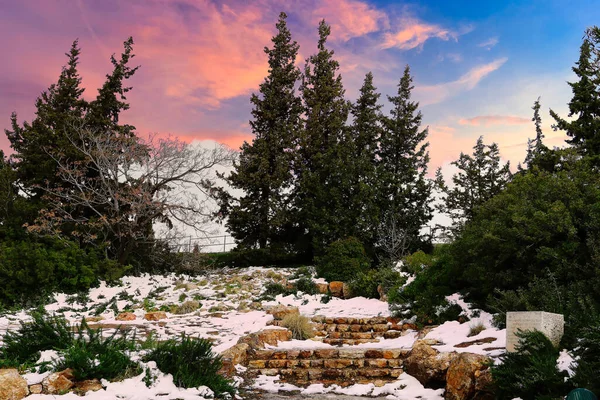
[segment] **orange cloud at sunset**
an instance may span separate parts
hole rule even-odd
[[[399,30],[394,33],[385,33],[383,43],[379,46],[383,49],[396,48],[403,50],[408,50],[423,46],[426,41],[431,38],[437,38],[446,41],[452,38],[456,40],[457,34],[449,30],[436,25],[423,22],[413,18],[406,18],[401,20]]]
[[[332,27],[332,39],[347,40],[351,38],[365,35],[379,30],[383,27],[387,27],[389,23],[386,14],[374,8],[365,2],[352,0],[332,0],[334,1],[321,2],[319,6],[315,8],[312,14],[316,17],[313,24],[324,18]]]
[[[493,115],[491,116],[479,116],[467,119],[460,119],[459,122],[462,125],[482,126],[499,125],[516,125],[527,124],[531,123],[531,118],[526,118],[514,116],[505,116]]]

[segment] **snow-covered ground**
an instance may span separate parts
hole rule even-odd
[[[105,327],[105,333],[110,334],[112,329],[122,326],[137,330],[138,336],[153,334],[154,339],[161,340],[177,337],[184,333],[189,336],[207,338],[213,341],[214,351],[221,352],[236,344],[241,336],[264,329],[272,318],[264,309],[277,304],[297,306],[302,314],[308,316],[363,317],[390,316],[387,303],[378,300],[359,297],[346,300],[333,298],[327,303],[320,302],[323,296],[302,294],[276,297],[273,301],[256,302],[268,281],[285,283],[293,273],[292,269],[255,268],[220,270],[199,276],[171,275],[164,276],[150,275],[123,278],[118,285],[102,285],[89,291],[89,295],[80,298],[56,293],[53,302],[44,307],[50,313],[62,314],[75,325],[84,318],[103,317],[95,324]],[[448,298],[462,307],[471,320],[464,323],[448,322],[429,331],[425,339],[436,339],[443,344],[436,346],[440,351],[465,351],[496,356],[502,353],[505,345],[505,331],[493,328],[491,315],[483,312],[476,314],[456,295]],[[158,379],[149,389],[142,381],[145,374],[117,383],[103,382],[107,390],[88,394],[89,398],[157,399],[194,398],[208,395],[207,389],[179,389],[173,384],[172,377],[156,371]],[[372,385],[355,385],[348,387],[314,385],[301,389],[302,393],[336,393],[373,396],[388,395],[396,399],[443,399],[443,390],[426,389],[414,378],[404,372],[398,380],[380,387]],[[166,311],[167,318],[159,321],[147,321],[143,319],[147,310],[154,309],[170,310],[188,300],[201,302],[201,308],[189,314],[179,315]],[[417,337],[417,332],[409,332],[398,339],[383,339],[378,343],[364,343],[358,347],[397,348],[411,348]],[[275,377],[261,376],[254,384],[256,388],[273,391],[301,390],[290,385],[277,382]],[[18,329],[20,322],[30,318],[25,311],[0,316],[0,334],[8,329]],[[289,342],[280,342],[277,348],[331,347],[323,342],[294,340]],[[494,342],[462,348],[453,347],[457,344],[484,338],[494,338]],[[132,321],[117,321],[115,316],[124,311],[132,311],[137,317]],[[477,336],[468,337],[471,327],[481,323],[485,327]],[[33,373],[25,376],[30,384],[39,382],[45,376]],[[32,399],[47,399],[51,396],[35,395]],[[51,359],[53,354],[43,353],[43,359]],[[73,393],[60,398],[75,398]]]

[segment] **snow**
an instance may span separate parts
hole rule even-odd
[[[573,370],[576,366],[576,362],[573,357],[569,354],[567,350],[563,349],[560,353],[557,363],[558,369],[561,371],[567,371],[570,378],[574,375],[574,370]]]

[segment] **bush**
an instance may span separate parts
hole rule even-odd
[[[290,314],[286,315],[282,321],[282,326],[289,329],[292,333],[293,339],[301,340],[305,340],[314,337],[315,335],[312,323],[307,317],[299,314]]]
[[[159,369],[164,373],[173,374],[174,383],[179,387],[190,388],[201,386],[207,386],[213,391],[216,397],[227,397],[235,395],[235,389],[230,381],[218,373],[222,366],[221,356],[212,353],[212,345],[210,341],[203,339],[193,339],[184,335],[180,340],[171,340],[160,343],[143,359],[147,361],[155,361]]]
[[[296,280],[293,284],[294,289],[296,292],[299,291],[310,295],[314,295],[319,293],[318,289],[316,285],[312,279],[308,277],[303,277]]]
[[[564,381],[568,374],[564,371],[559,371],[557,365],[559,350],[553,346],[549,339],[542,333],[538,331],[518,332],[519,342],[515,352],[502,354],[500,365],[492,365],[491,369],[493,381],[496,387],[496,395],[498,399],[511,399],[519,397],[525,400],[562,398],[569,392],[570,386]]]
[[[0,242],[0,304],[7,306],[19,305],[30,306],[45,300],[52,292],[59,291],[67,293],[73,293],[88,289],[96,284],[98,278],[110,280],[118,279],[125,272],[126,268],[108,260],[103,260],[93,251],[86,252],[75,243],[54,237],[42,237],[17,240],[7,240]]]
[[[349,282],[350,290],[353,296],[362,296],[362,297],[379,299],[380,295],[377,288],[381,285],[384,293],[387,293],[394,288],[399,288],[406,282],[406,278],[400,275],[400,273],[390,267],[384,267],[379,269],[372,269],[366,272],[361,272],[357,274],[356,278]]]
[[[371,261],[366,254],[364,247],[358,239],[353,237],[332,242],[325,250],[324,255],[315,259],[317,276],[324,278],[328,281],[340,281],[347,282],[357,277],[360,272],[365,273],[369,270]]]
[[[405,257],[402,261],[402,270],[409,273],[414,274],[418,273],[424,268],[430,267],[433,263],[434,259],[434,255],[427,254],[421,250],[419,250],[412,254]]]
[[[598,322],[586,328],[582,332],[582,336],[573,353],[577,361],[577,365],[575,369],[575,374],[572,379],[575,386],[585,388],[597,394],[600,394],[600,382],[598,378],[600,375],[600,322]]]

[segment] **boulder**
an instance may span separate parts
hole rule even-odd
[[[248,351],[251,347],[246,343],[239,343],[221,353],[223,366],[220,371],[220,374],[231,376],[235,373],[235,365],[239,364],[244,366],[247,365],[248,359]]]
[[[74,387],[74,382],[73,371],[70,369],[65,369],[65,370],[58,372],[53,373],[49,375],[42,381],[43,391],[44,394],[62,394],[68,391]]]
[[[326,283],[316,283],[316,285],[317,289],[320,294],[327,294],[329,290],[329,285]]]
[[[118,314],[116,318],[114,318],[118,321],[129,321],[136,320],[136,315],[130,312],[123,312],[119,314]]]
[[[353,297],[352,292],[348,283],[344,282],[342,288],[342,292],[344,300],[345,299],[349,299]]]
[[[27,382],[24,378],[20,376],[17,369],[0,369],[0,400],[20,400],[27,396],[29,393]]]
[[[84,318],[85,322],[90,323],[90,322],[92,323],[99,322],[105,319],[104,317],[100,316],[89,316]]]
[[[294,314],[299,314],[299,310],[298,307],[286,306],[282,305],[279,305],[272,307],[268,310],[267,309],[267,313],[273,315],[274,319],[277,320],[283,320],[287,315]]]
[[[34,384],[29,386],[29,390],[30,394],[42,394],[43,390],[43,386],[40,384]]]
[[[331,293],[332,296],[335,297],[342,298],[343,296],[343,289],[344,283],[339,281],[334,281],[330,283],[329,284],[329,289]]]
[[[388,300],[387,295],[384,290],[382,285],[381,284],[377,286],[377,291],[380,297],[380,300],[384,302],[387,302]]]
[[[145,314],[144,319],[150,321],[157,321],[159,320],[168,318],[165,312],[163,311],[157,311],[153,312],[149,312]]]
[[[79,382],[78,381],[75,385],[75,389],[74,389],[77,393],[78,394],[82,395],[90,391],[98,391],[103,389],[104,388],[101,383],[98,379],[92,379],[90,380],[86,380]]]
[[[404,370],[410,375],[414,377],[423,385],[430,388],[443,388],[446,384],[446,373],[452,361],[457,357],[457,353],[441,353],[430,346],[437,344],[438,342],[434,340],[417,340],[408,356],[404,362]]]
[[[492,400],[494,397],[491,391],[491,375],[489,369],[489,365],[492,360],[488,357],[481,355],[470,353],[461,353],[452,361],[448,369],[446,377],[446,384],[445,399],[450,400]]]
[[[286,329],[265,329],[255,333],[253,333],[242,337],[238,340],[238,344],[243,343],[247,344],[252,350],[264,349],[266,343],[267,344],[274,346],[276,346],[278,341],[290,341],[292,338],[292,332]]]

